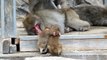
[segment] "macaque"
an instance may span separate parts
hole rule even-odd
[[[48,43],[49,33],[49,29],[45,28],[43,31],[39,32],[38,37],[38,41],[37,45],[39,50],[41,54],[44,54],[48,52],[48,47],[47,49]]]
[[[34,25],[39,24],[41,28],[41,29],[44,29],[44,27],[48,26],[48,25],[55,24],[55,25],[58,25],[59,28],[59,27],[61,32],[64,33],[64,24],[63,23],[64,23],[64,15],[62,11],[57,11],[57,10],[55,11],[53,10],[53,13],[51,15],[50,14],[52,12],[49,10],[49,13],[46,13],[46,12],[48,12],[48,10],[46,10],[46,12],[45,12],[46,14],[42,14],[42,15],[40,15],[42,11],[41,10],[44,10],[44,9],[51,9],[52,10],[52,9],[57,9],[55,8],[57,6],[53,5],[53,2],[56,2],[52,0],[29,0],[29,4],[31,5],[29,6],[31,9],[30,11],[31,11],[31,14],[30,14],[26,17],[26,19],[24,20],[24,22],[23,22],[24,26],[26,28],[26,31],[27,31],[28,35],[34,35],[34,34],[38,34],[34,32],[33,26],[34,27]],[[32,15],[36,15],[41,18],[40,19],[38,19]],[[51,17],[51,15],[55,15],[53,17]],[[41,7],[43,7],[42,9]],[[45,15],[44,17],[43,15]],[[54,18],[55,20],[53,20]],[[52,20],[53,20],[53,23]],[[39,12],[40,11],[40,13]],[[58,14],[56,15],[56,14]],[[41,20],[39,21],[39,20]],[[50,15],[50,16],[49,15]],[[49,17],[48,16],[49,16]],[[52,18],[52,19],[51,18]],[[50,19],[51,19],[51,20]],[[45,21],[46,20],[46,21]]]
[[[40,9],[36,11],[35,9],[35,14],[39,15],[44,21],[45,24],[47,25],[54,24],[52,25],[56,24],[59,28],[61,33],[63,34],[65,30],[64,31],[65,25],[70,28],[72,29],[73,27],[74,30],[81,31],[85,31],[90,29],[90,24],[86,21],[83,20],[79,18],[79,16],[75,11],[74,9],[70,8],[70,6],[68,6],[68,2],[65,0],[56,0],[58,4],[56,5],[61,5],[62,8],[60,9],[55,9],[45,8],[41,10],[42,9]],[[45,0],[45,3],[48,4],[50,3],[46,3],[46,1]]]
[[[57,26],[53,25],[49,27],[47,27],[37,35],[39,36],[38,40],[38,46],[40,53],[43,53],[41,54],[49,52],[50,54],[56,56],[61,55],[62,50],[62,46],[59,41],[60,33],[59,28]]]
[[[48,40],[48,49],[50,54],[54,56],[58,56],[61,55],[62,51],[62,46],[60,42],[59,43],[60,32],[58,27],[56,26],[52,26],[50,29],[50,34]]]
[[[33,35],[37,33],[33,32],[33,29],[32,29],[37,23],[41,29],[42,30],[44,30],[44,27],[46,27],[50,25],[57,25],[59,29],[59,30],[61,33],[62,34],[66,33],[65,32],[66,26],[68,29],[69,27],[71,31],[73,29],[79,31],[84,31],[89,30],[90,26],[90,24],[86,21],[84,21],[80,19],[78,14],[72,9],[68,8],[70,7],[65,7],[67,6],[66,3],[63,2],[62,5],[63,3],[63,8],[61,9],[56,8],[58,9],[56,9],[54,5],[60,5],[58,4],[54,4],[53,0],[38,0],[38,3],[33,5],[35,6],[32,8],[35,8],[30,11],[33,12],[32,14],[40,17],[40,19],[38,19],[32,16],[32,15],[28,17],[24,20],[24,25],[28,33],[28,34],[32,35],[33,33]],[[49,8],[52,7],[53,6],[53,8]],[[33,1],[35,0],[30,0]],[[45,8],[40,8],[43,7]],[[30,22],[32,23],[29,23]]]

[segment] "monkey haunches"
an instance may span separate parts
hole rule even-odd
[[[38,43],[38,47],[40,51],[40,53],[43,53],[41,54],[46,53],[47,53],[47,50],[51,55],[55,56],[57,56],[61,55],[62,51],[62,46],[59,41],[60,34],[59,29],[57,26],[53,25],[50,27],[46,27],[39,35]]]

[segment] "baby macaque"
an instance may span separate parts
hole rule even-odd
[[[38,34],[39,36],[38,43],[38,47],[40,51],[40,53],[47,53],[48,49],[49,51],[49,53],[54,56],[62,55],[61,54],[62,50],[62,46],[59,42],[60,32],[58,27],[54,25],[53,25],[49,27],[46,27],[42,32]]]
[[[51,25],[50,32],[50,33],[48,41],[48,45],[49,53],[51,53],[51,55],[56,56],[57,56],[61,55],[62,51],[62,46],[59,41],[60,33],[59,28],[58,27],[53,25],[52,27]]]
[[[40,53],[44,54],[48,52],[47,44],[48,44],[49,33],[49,29],[47,28],[46,27],[43,31],[39,32],[38,37],[38,44],[37,42]]]

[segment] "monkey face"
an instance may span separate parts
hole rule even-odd
[[[40,34],[42,32],[40,26],[39,22],[38,24],[34,25],[33,29],[35,33]]]

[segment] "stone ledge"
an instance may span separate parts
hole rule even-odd
[[[77,51],[67,52],[63,52],[61,56],[57,56],[60,57],[65,57],[78,56],[94,56],[92,55],[97,56],[103,55],[107,56],[107,50],[96,50],[94,51]],[[0,54],[0,58],[4,58],[13,57],[52,57],[49,53],[47,54],[41,54],[38,52],[17,52],[19,53],[9,54]]]

